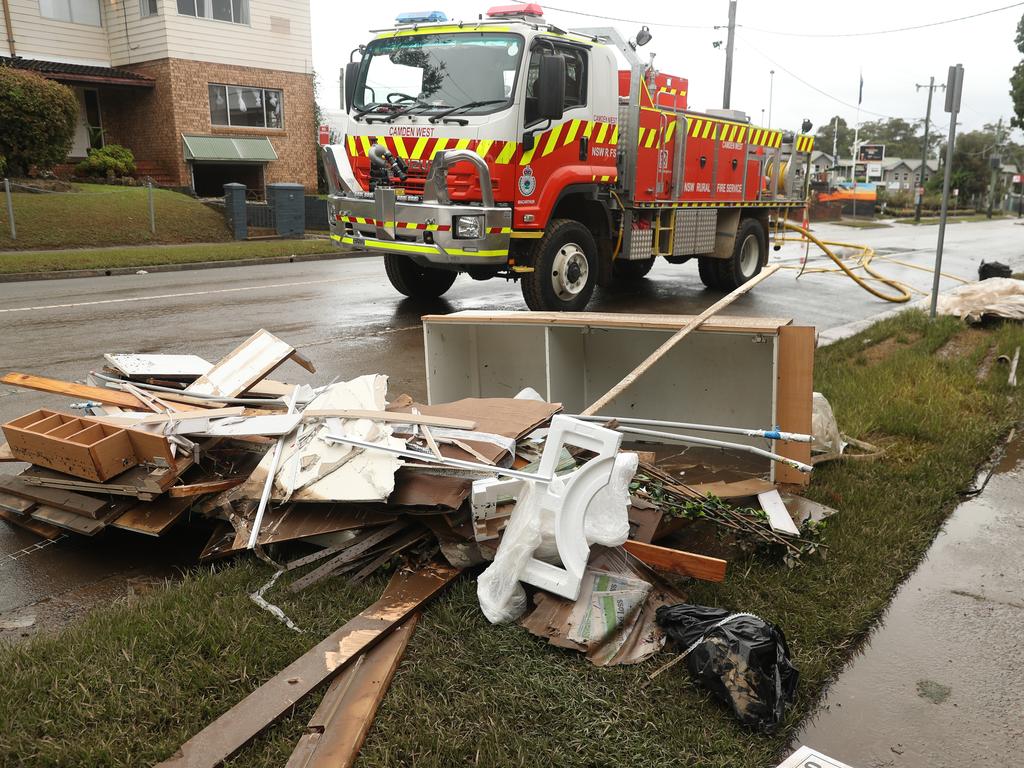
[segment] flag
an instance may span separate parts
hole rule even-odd
[[[859,87],[858,106],[860,106],[862,102],[863,92],[863,88],[864,82],[862,72],[860,78]]]

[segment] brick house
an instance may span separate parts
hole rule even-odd
[[[316,191],[315,125],[309,0],[0,0],[5,26],[0,43],[0,64],[34,71],[72,87],[80,102],[79,125],[68,162],[84,157],[89,148],[114,143],[128,146],[136,156],[139,171],[166,185],[194,190],[198,195],[220,195],[225,182],[238,181],[260,193],[268,182],[296,182]]]

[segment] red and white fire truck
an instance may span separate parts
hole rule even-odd
[[[461,271],[478,280],[500,277],[520,280],[526,304],[533,310],[582,310],[597,286],[645,276],[659,256],[676,265],[695,258],[705,286],[732,290],[757,274],[766,262],[772,225],[806,202],[812,136],[753,126],[743,113],[729,110],[693,111],[687,105],[688,80],[659,72],[636,51],[651,38],[645,27],[629,42],[611,27],[565,31],[545,21],[537,5],[492,8],[482,20],[453,23],[437,12],[401,15],[394,28],[378,31],[371,42],[355,50],[343,76],[348,126],[343,143],[326,147],[332,238],[344,247],[382,253],[388,277],[398,291],[413,298],[437,297],[446,292]]]

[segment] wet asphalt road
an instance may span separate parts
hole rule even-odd
[[[76,381],[103,365],[103,352],[193,353],[214,361],[262,326],[299,347],[317,366],[314,385],[380,371],[390,376],[390,396],[406,392],[417,398],[425,397],[420,315],[471,309],[524,310],[518,285],[501,281],[475,282],[462,275],[444,299],[424,304],[401,298],[389,285],[378,257],[363,257],[327,261],[105,277],[0,284],[0,368]],[[12,563],[4,556],[32,543],[34,536],[0,524],[0,613],[104,581],[117,584],[130,574],[164,573],[175,563],[187,564],[202,542],[169,553],[167,546],[135,536],[105,536],[106,542],[64,543]],[[795,270],[785,270],[727,308],[728,314],[788,317],[823,330],[868,318],[895,306],[873,298],[840,275],[807,274],[797,281]],[[703,288],[693,262],[678,267],[660,261],[647,280],[633,286],[598,292],[588,309],[592,311],[696,314],[722,296]],[[864,229],[822,224],[814,229],[821,237],[870,244],[881,253],[874,265],[882,272],[911,285],[922,298],[930,288],[931,274],[886,260],[890,258],[929,268],[934,258],[936,226]],[[1024,271],[1024,227],[1012,221],[952,224],[947,231],[944,271],[975,280],[981,259],[1006,261],[1017,271]],[[0,421],[6,421],[37,408],[67,406],[68,400],[27,390],[0,387]],[[771,257],[791,267],[799,264],[803,247],[789,245]],[[283,380],[309,381],[309,375],[289,362],[274,375]],[[0,474],[18,471],[19,465],[0,466]],[[812,253],[812,265],[826,264]],[[944,278],[943,290],[957,284]]]

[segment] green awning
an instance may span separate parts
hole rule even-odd
[[[268,162],[278,160],[278,155],[267,137],[223,137],[183,135],[184,151],[185,160],[225,162]]]

